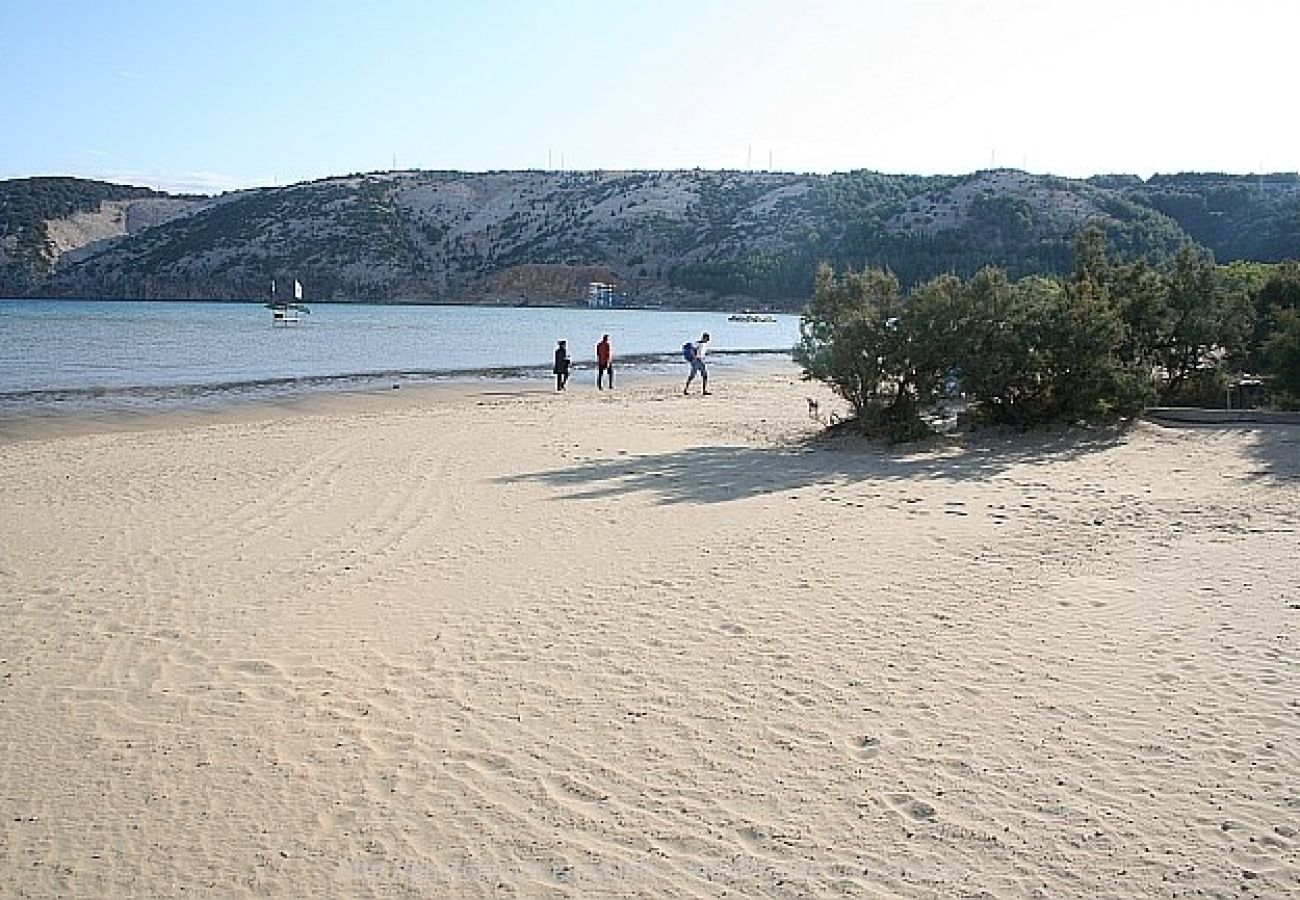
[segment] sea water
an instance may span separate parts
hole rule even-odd
[[[739,361],[753,355],[788,354],[798,338],[798,317],[781,314],[769,322],[733,322],[726,313],[570,308],[563,309],[349,304],[313,304],[297,325],[273,326],[269,309],[251,303],[35,300],[0,300],[0,415],[128,408],[168,408],[332,390],[367,389],[385,385],[449,379],[547,377],[557,339],[567,339],[570,356],[580,368],[594,362],[594,346],[608,333],[620,368],[661,368],[680,361],[680,345],[709,331],[712,358]]]

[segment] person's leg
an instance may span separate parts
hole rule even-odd
[[[702,388],[707,394],[707,370],[703,361],[699,359],[696,359],[691,361],[691,371],[688,377],[684,393],[688,392],[691,383],[694,379],[697,373],[701,376],[702,382]]]
[[[612,390],[614,386],[614,371],[612,363],[607,367],[608,372],[609,388]]]

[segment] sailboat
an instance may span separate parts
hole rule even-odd
[[[296,277],[293,282],[293,302],[286,300],[282,301],[277,298],[275,279],[271,280],[271,299],[265,306],[272,311],[272,319],[273,325],[287,325],[299,323],[299,314],[309,314],[311,310],[302,302],[303,296],[303,290],[301,284]]]

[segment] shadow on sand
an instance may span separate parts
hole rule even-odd
[[[564,499],[602,499],[644,492],[658,495],[661,504],[726,502],[768,493],[795,490],[813,485],[867,481],[940,480],[955,482],[985,479],[1014,466],[1072,459],[1121,444],[1126,439],[1123,431],[1108,429],[1083,432],[1074,430],[1043,435],[991,434],[971,436],[960,445],[932,445],[922,450],[899,450],[841,438],[823,438],[785,448],[766,449],[740,446],[710,446],[660,454],[624,456],[581,463],[567,468],[500,478],[500,483],[539,482],[565,490]]]
[[[1249,433],[1247,452],[1260,464],[1253,474],[1287,480],[1300,478],[1300,411],[1247,409],[1236,410],[1187,408],[1155,408],[1148,411],[1148,418],[1156,425],[1166,428],[1219,433]]]
[[[1277,479],[1300,480],[1300,425],[1274,425],[1256,428],[1249,452],[1258,461],[1260,468],[1256,474],[1269,476]]]
[[[1196,423],[1174,423],[1161,421],[1161,427],[1216,433],[1233,432],[1249,432],[1246,451],[1259,466],[1251,473],[1256,476],[1285,480],[1300,480],[1300,424],[1273,424],[1245,423],[1238,425],[1231,425]]]

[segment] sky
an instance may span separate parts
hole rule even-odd
[[[388,169],[746,169],[820,173],[864,169],[890,173],[959,174],[1000,166],[1078,178],[1104,173],[1293,172],[1300,170],[1300,67],[1293,48],[1300,31],[1300,2],[1278,0],[535,0],[0,0],[0,178],[70,175],[206,194]]]

